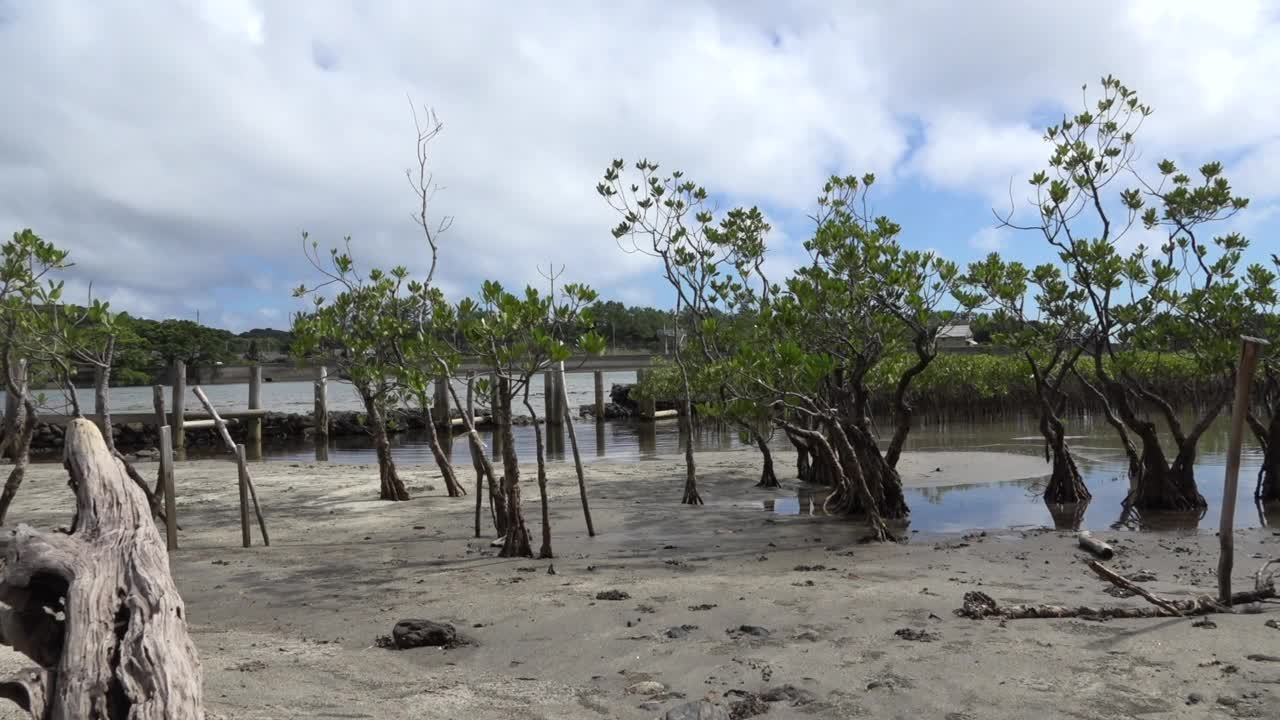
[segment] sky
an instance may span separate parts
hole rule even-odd
[[[903,225],[902,243],[967,263],[995,250],[1030,263],[1049,258],[1035,234],[995,229],[991,210],[1025,198],[1025,179],[1046,163],[1043,127],[1080,108],[1082,86],[1114,74],[1154,108],[1139,139],[1144,165],[1166,156],[1190,167],[1215,158],[1252,206],[1222,229],[1246,232],[1258,253],[1280,251],[1280,6],[1273,2],[1149,0],[1057,3],[992,0],[961,3],[870,1],[497,2],[174,0],[0,0],[0,94],[7,100],[0,132],[0,232],[29,228],[72,253],[67,299],[93,294],[137,316],[189,318],[235,330],[285,326],[301,305],[290,289],[317,278],[303,256],[302,231],[326,247],[350,237],[360,265],[425,269],[430,256],[412,214],[417,200],[403,173],[416,162],[412,107],[434,107],[445,128],[431,146],[433,216],[454,218],[441,240],[439,285],[454,299],[476,292],[483,278],[514,286],[543,282],[538,269],[564,266],[563,281],[587,282],[609,300],[669,307],[672,300],[651,260],[621,252],[609,232],[619,219],[594,191],[609,160],[649,158],[707,187],[720,209],[757,204],[772,221],[769,270],[776,278],[805,259],[802,247],[823,179],[833,173],[878,175],[872,208]]]

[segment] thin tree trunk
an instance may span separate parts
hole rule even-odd
[[[1052,472],[1043,496],[1047,503],[1061,505],[1086,502],[1092,497],[1084,482],[1067,446],[1064,426],[1058,418],[1046,411],[1042,411],[1040,422],[1040,430],[1050,451],[1052,462]]]
[[[684,450],[686,473],[684,489],[682,499],[682,504],[702,505],[703,501],[697,489],[696,474],[696,464],[694,454],[692,405],[686,392],[683,402],[683,414],[681,421],[687,429],[685,446]]]
[[[437,429],[434,420],[427,404],[421,403],[424,410],[428,432],[429,445],[434,459],[440,471],[448,493],[449,497],[460,497],[466,494],[465,489],[457,480],[455,472],[450,459],[441,446]]]
[[[569,401],[565,379],[564,364],[560,362],[557,370],[559,378],[558,384],[561,392],[560,402],[564,411],[564,420],[569,437],[579,486],[580,496],[585,521],[589,537],[595,537],[595,532],[589,506],[584,470],[576,436],[572,414],[569,408]]]
[[[1176,420],[1170,416],[1170,432],[1174,435],[1180,451],[1172,465],[1167,459],[1154,423],[1137,416],[1126,394],[1125,386],[1108,376],[1099,355],[1095,353],[1094,360],[1095,369],[1110,403],[1126,427],[1139,437],[1141,444],[1141,471],[1128,503],[1136,510],[1175,511],[1201,510],[1208,505],[1196,486],[1192,464],[1199,435],[1185,439]],[[1221,408],[1221,402],[1211,414],[1215,415]]]
[[[762,472],[757,487],[766,488],[777,488],[781,486],[774,469],[772,454],[764,434],[752,428],[750,432],[756,443],[762,455]]]
[[[808,440],[824,463],[833,469],[839,479],[837,483],[838,491],[828,498],[828,503],[836,501],[835,496],[839,493],[862,495],[862,504],[867,508],[866,517],[871,529],[873,539],[880,541],[893,539],[883,519],[876,510],[876,503],[870,496],[860,469],[856,467],[856,457],[850,457],[855,466],[845,468],[840,458],[840,453],[836,452],[823,434],[815,430],[799,427],[785,421],[780,421],[786,430]],[[836,427],[833,434],[847,446],[847,439]]]
[[[474,376],[469,373],[467,379],[466,403],[463,416],[468,430],[468,444],[474,470],[476,474],[475,506],[474,519],[474,536],[479,539],[482,534],[481,523],[485,476],[483,461],[483,446],[478,447],[473,436],[474,430]]]
[[[1142,472],[1142,464],[1141,457],[1135,445],[1129,436],[1124,424],[1118,416],[1108,400],[1106,394],[1094,384],[1084,377],[1077,367],[1073,366],[1072,373],[1082,385],[1090,391],[1102,407],[1104,417],[1117,433],[1128,460],[1128,475],[1131,482],[1131,490],[1135,489]]]
[[[5,524],[10,507],[25,478],[25,473],[30,457],[30,446],[37,421],[37,412],[34,404],[24,391],[22,402],[23,416],[16,419],[12,447],[14,454],[14,465],[0,494],[0,527]]]
[[[0,594],[7,607],[0,613],[3,641],[39,665],[0,685],[0,696],[17,702],[34,720],[132,718],[139,720],[203,719],[201,662],[187,629],[185,607],[170,574],[168,555],[143,493],[131,482],[93,423],[78,417],[69,424],[66,435],[66,465],[76,497],[76,514],[71,534],[45,533],[20,524],[7,540],[9,562],[0,573]],[[50,609],[59,608],[66,618],[59,618]]]
[[[912,408],[906,397],[913,379],[925,371],[936,355],[936,351],[918,339],[916,343],[917,361],[903,373],[896,386],[894,397],[894,410],[895,430],[888,449],[883,458],[889,468],[895,469],[911,428]]]
[[[1280,411],[1273,411],[1268,422],[1265,426],[1251,414],[1250,424],[1263,451],[1263,457],[1254,498],[1263,504],[1280,503]]]
[[[498,412],[503,440],[502,448],[504,471],[503,481],[507,514],[507,522],[504,542],[500,553],[500,557],[534,557],[523,513],[519,486],[520,476],[512,426],[512,415],[510,385],[510,378],[500,377],[498,398],[502,406]]]
[[[547,489],[547,480],[545,460],[545,449],[542,429],[538,422],[538,416],[528,398],[528,384],[526,384],[522,402],[531,415],[535,439],[537,477],[540,499],[542,527],[539,558],[550,558],[554,557],[551,544],[551,535]]]
[[[787,431],[786,435],[796,450],[796,456],[797,478],[804,482],[814,482],[813,469],[810,460],[811,455],[808,443],[792,433]]]
[[[404,484],[399,476],[393,459],[385,423],[385,419],[376,399],[370,393],[363,393],[370,431],[373,435],[380,476],[380,499],[392,501],[408,501],[410,497]]]
[[[105,361],[100,365],[96,366],[95,378],[95,409],[99,422],[100,431],[109,450],[115,451],[114,439],[109,402],[109,383],[114,357],[115,339],[113,335],[108,341],[105,353]]]
[[[692,389],[687,368],[677,341],[674,358],[681,374],[683,391],[682,402],[682,415],[681,422],[686,431],[686,442],[684,450],[686,471],[685,481],[681,504],[703,505],[703,501],[697,489],[696,474],[696,465],[693,447],[693,432]]]
[[[1046,503],[1060,505],[1073,504],[1091,499],[1091,494],[1084,482],[1067,446],[1064,426],[1059,417],[1064,404],[1061,395],[1062,383],[1079,357],[1079,351],[1064,357],[1060,347],[1044,368],[1029,350],[1024,354],[1031,369],[1040,408],[1039,427],[1052,461],[1052,472],[1043,496]]]
[[[475,425],[474,397],[474,377],[468,377],[467,388],[466,411],[463,418],[474,468],[477,474],[476,518],[475,522],[477,537],[481,534],[480,526],[482,482],[487,476],[491,513],[498,535],[504,534],[506,518],[505,507],[500,489],[496,487],[495,478],[496,474],[488,455],[486,447]],[[455,404],[460,404],[456,391],[450,382],[448,389]]]

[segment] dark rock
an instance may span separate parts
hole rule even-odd
[[[717,605],[713,603],[706,603],[697,605],[689,606],[688,609],[695,612],[700,611],[707,611],[713,609],[717,607]]]
[[[420,619],[407,619],[397,622],[392,631],[392,637],[397,648],[404,649],[427,646],[451,646],[457,643],[457,634],[455,629],[452,625]]]
[[[691,631],[699,629],[697,625],[684,624],[684,625],[668,628],[664,633],[665,636],[670,639],[683,639],[687,637]]]
[[[650,712],[661,710],[661,702],[651,700],[639,704],[638,709],[644,710]]]
[[[1193,627],[1204,629],[1217,629],[1217,624],[1207,617],[1204,617],[1192,623]]]
[[[807,705],[817,701],[817,696],[812,692],[806,689],[797,687],[791,684],[785,684],[767,690],[760,694],[761,698],[768,702],[786,702],[793,706]]]
[[[728,709],[704,700],[684,704],[671,709],[664,715],[664,720],[733,720]]]
[[[619,601],[629,599],[630,595],[624,591],[613,589],[598,592],[595,596],[597,600],[614,601]]]
[[[1265,654],[1250,654],[1245,657],[1249,660],[1257,662],[1280,662],[1280,656],[1269,655]]]
[[[1270,619],[1265,622],[1264,625],[1269,628],[1280,630],[1280,622],[1275,619]]]
[[[1204,699],[1200,693],[1196,692],[1188,693],[1186,700],[1186,705],[1194,705],[1202,703]]]
[[[743,624],[735,628],[726,629],[726,633],[735,638],[743,637],[745,636],[759,638],[766,638],[770,636],[770,631],[763,627]]]
[[[940,639],[940,634],[924,630],[918,630],[910,628],[902,628],[895,631],[894,635],[899,638],[910,641],[925,642],[931,642]]]
[[[742,720],[765,714],[769,711],[769,704],[759,696],[749,693],[745,699],[731,704],[729,711],[729,717],[733,720]]]

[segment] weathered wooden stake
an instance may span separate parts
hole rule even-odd
[[[555,377],[554,372],[547,370],[544,374],[544,418],[549,428],[554,420],[559,417],[557,404],[555,385]]]
[[[249,517],[249,495],[248,490],[250,481],[247,469],[245,446],[241,444],[236,444],[234,449],[238,468],[238,481],[240,516],[243,547],[247,548],[251,546],[251,529]]]
[[[173,456],[171,429],[167,424],[159,428],[159,448],[160,482],[165,504],[166,542],[167,549],[171,551],[178,548]]]
[[[450,424],[451,411],[448,384],[451,379],[446,377],[436,379],[434,386],[434,398],[432,410],[432,419],[437,427],[449,428]]]
[[[606,407],[604,389],[604,373],[600,369],[593,372],[594,378],[594,402],[595,418],[597,422],[601,422],[605,420],[605,409]]]
[[[262,409],[262,366],[255,364],[250,367],[248,408],[253,410]],[[261,416],[249,418],[248,435],[248,442],[260,452],[263,435],[263,420]]]
[[[175,450],[183,450],[185,446],[184,418],[185,414],[186,368],[184,361],[175,359],[173,366],[173,394],[171,410],[172,418],[170,423],[173,435],[173,445]]]
[[[152,385],[153,407],[155,414],[156,427],[158,428],[170,425],[165,412],[163,386],[159,385]]]
[[[1261,346],[1268,344],[1265,340],[1246,336],[1242,338],[1241,354],[1236,376],[1236,385],[1229,434],[1219,535],[1220,541],[1220,557],[1218,571],[1219,602],[1228,606],[1232,603],[1231,582],[1233,560],[1234,512],[1237,498],[1238,476],[1245,423],[1249,412],[1249,396]]]
[[[246,488],[256,514],[265,546],[269,546],[270,542],[265,523],[248,469],[243,446],[235,444],[225,423],[220,416],[201,388],[198,386],[193,388],[193,392],[203,405],[210,416],[224,443],[228,450],[236,456],[242,493],[242,516],[245,516],[243,494]],[[246,539],[245,547],[249,547]]]
[[[313,419],[315,427],[316,441],[318,446],[323,445],[326,449],[326,457],[329,438],[329,418],[327,404],[327,368],[323,365],[316,367],[316,378],[314,388],[314,396],[315,406]]]

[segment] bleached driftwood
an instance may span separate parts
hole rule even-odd
[[[64,460],[76,498],[76,516],[70,534],[39,531],[25,524],[3,533],[4,559],[0,581],[0,641],[32,659],[38,666],[0,683],[0,696],[15,701],[36,720],[82,718],[203,719],[201,665],[186,626],[184,605],[170,574],[167,552],[142,489],[127,476],[123,463],[108,449],[97,426],[80,417],[67,425]]]
[[[1077,536],[1079,546],[1096,556],[1106,560],[1111,559],[1115,554],[1114,548],[1108,544],[1095,538],[1088,531],[1081,531]]]

